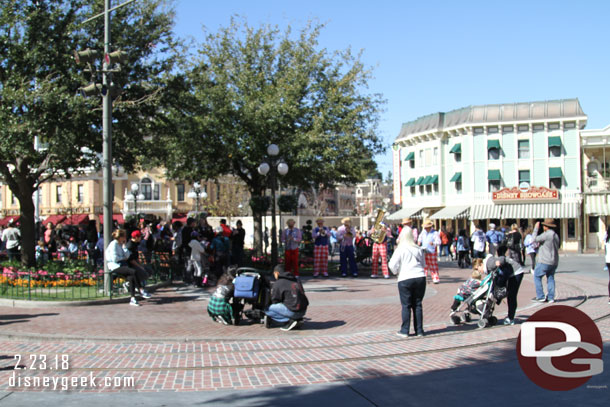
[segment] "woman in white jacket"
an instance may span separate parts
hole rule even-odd
[[[410,327],[411,313],[413,311],[413,323],[415,332],[417,336],[423,336],[423,313],[422,302],[425,294],[426,284],[426,280],[424,271],[425,265],[425,255],[424,250],[415,243],[411,229],[407,227],[409,229],[406,234],[401,234],[402,238],[389,263],[390,270],[396,275],[398,275],[398,287],[402,309],[402,325],[400,330],[397,335],[403,337],[408,337]]]

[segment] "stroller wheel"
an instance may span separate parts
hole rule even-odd
[[[451,318],[452,323],[455,325],[459,325],[461,322],[461,321],[460,317],[456,315],[452,315]]]
[[[489,321],[489,325],[492,326],[496,325],[498,321],[497,317],[493,316],[491,316],[488,321]]]
[[[481,318],[478,322],[477,324],[479,328],[485,328],[488,324],[488,320],[485,318]]]

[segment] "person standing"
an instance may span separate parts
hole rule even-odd
[[[412,236],[415,242],[416,241],[417,241],[418,236],[416,232],[416,229],[412,229],[412,219],[410,218],[404,218],[401,222],[402,228],[399,232],[398,239],[397,237],[396,244],[399,245],[408,229]]]
[[[483,232],[479,225],[476,225],[475,232],[472,234],[471,239],[472,243],[473,259],[477,258],[481,258],[481,259],[485,258],[486,235]]]
[[[461,268],[468,267],[469,263],[467,255],[470,250],[470,246],[468,237],[466,235],[466,230],[462,228],[459,233],[456,243],[456,248],[458,260],[458,267]]]
[[[381,266],[383,275],[386,280],[390,278],[388,269],[387,260],[387,250],[388,240],[392,234],[391,230],[382,224],[379,224],[381,228],[385,229],[385,234],[381,242],[379,243],[373,240],[372,257],[372,272],[370,276],[372,278],[378,278],[379,260],[381,260]],[[369,232],[371,237],[375,231],[374,225]]]
[[[610,271],[610,228],[609,226],[606,233],[605,248],[605,257],[606,269]],[[609,279],[608,290],[608,294],[609,296],[608,300],[608,304],[610,304],[610,281]]]
[[[232,247],[231,253],[232,259],[232,264],[236,265],[240,268],[243,264],[244,245],[245,239],[245,230],[241,220],[237,220],[236,226],[232,231],[232,235],[231,239]]]
[[[396,334],[401,337],[408,337],[410,329],[411,313],[413,313],[413,324],[416,335],[420,337],[424,335],[423,324],[423,308],[422,304],[425,293],[426,285],[425,269],[426,265],[425,261],[428,257],[427,252],[416,244],[410,227],[407,226],[402,229],[407,230],[390,260],[389,267],[392,272],[398,276],[398,288],[402,310],[402,322],[401,329]]]
[[[437,253],[437,247],[440,246],[441,242],[439,233],[433,229],[433,225],[432,220],[426,219],[422,226],[423,229],[418,238],[418,242],[425,250],[425,256],[426,254],[425,263],[426,267],[425,268],[426,275],[430,273],[434,284],[438,284],[440,282],[439,273]]]
[[[537,253],[538,245],[534,240],[532,236],[533,230],[530,225],[526,231],[526,236],[524,240],[524,244],[526,252],[526,255],[530,256],[531,262],[530,272],[533,273],[536,265],[536,257]]]
[[[288,227],[282,231],[281,240],[285,247],[285,257],[284,262],[286,271],[293,274],[295,277],[299,277],[299,245],[302,239],[302,234],[300,229],[294,227],[295,223],[294,219],[288,219],[286,223]]]
[[[342,219],[342,226],[338,228],[337,237],[340,247],[340,268],[342,277],[346,277],[347,273],[348,261],[349,263],[350,271],[353,277],[358,277],[358,272],[354,254],[354,238],[355,232],[351,225],[351,219],[347,217]]]
[[[485,234],[487,241],[489,244],[489,254],[496,256],[497,249],[499,245],[503,240],[504,236],[503,232],[496,230],[496,226],[494,223],[490,223],[489,227],[489,231]]]
[[[536,291],[536,297],[534,300],[538,302],[544,302],[555,303],[555,282],[554,277],[558,264],[559,237],[553,229],[557,226],[553,223],[553,219],[548,218],[543,221],[542,225],[544,232],[538,236],[541,222],[537,222],[532,235],[534,242],[539,243],[538,260],[534,273],[534,279]],[[545,298],[542,282],[543,275],[547,277],[547,295]]]
[[[5,245],[7,252],[8,260],[10,261],[14,260],[19,261],[21,260],[21,255],[20,251],[21,247],[20,242],[21,238],[21,234],[20,229],[16,227],[14,219],[10,219],[8,223],[7,228],[3,230],[1,238]]]
[[[324,219],[320,218],[316,219],[317,227],[312,230],[312,237],[314,240],[314,272],[313,277],[318,277],[321,272],[324,277],[328,277],[328,263],[329,249],[330,231],[324,224]]]
[[[447,232],[444,226],[442,226],[440,231],[439,233],[441,241],[440,250],[439,256],[442,257],[444,256],[446,261],[450,254],[449,248],[450,244],[450,240],[449,240]]]
[[[523,265],[523,259],[521,256],[522,241],[522,237],[517,224],[513,223],[511,226],[511,230],[508,232],[506,236],[508,252],[508,256],[516,262],[521,265]]]
[[[335,254],[337,250],[338,243],[337,238],[337,227],[333,225],[330,231],[330,246],[329,248],[330,254],[331,260]]]

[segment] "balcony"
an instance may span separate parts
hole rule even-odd
[[[172,201],[170,200],[137,200],[137,211],[142,214],[151,214],[165,218],[171,218],[173,212]],[[136,202],[132,200],[125,200],[123,203],[123,215],[127,216],[135,214],[135,206]]]
[[[584,192],[606,192],[610,190],[610,178],[603,177],[599,172],[596,176],[589,177],[589,176],[585,177]]]

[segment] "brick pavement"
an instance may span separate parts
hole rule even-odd
[[[162,289],[142,307],[136,308],[123,304],[62,308],[26,309],[0,308],[1,333],[0,348],[9,359],[0,359],[0,368],[14,365],[13,355],[21,354],[26,360],[32,355],[69,355],[69,371],[29,370],[18,371],[19,375],[31,377],[50,375],[58,377],[134,377],[135,386],[100,388],[78,387],[79,391],[150,391],[177,390],[181,391],[260,388],[272,386],[320,383],[385,376],[417,374],[423,372],[515,358],[514,346],[519,326],[476,329],[474,325],[457,327],[447,326],[448,308],[457,287],[469,274],[465,270],[442,268],[440,285],[428,285],[424,306],[426,337],[402,339],[394,335],[400,324],[400,309],[395,280],[347,279],[334,278],[305,281],[311,304],[304,329],[287,333],[253,324],[234,327],[213,323],[205,311],[206,294],[181,287]],[[606,288],[595,281],[560,273],[557,279],[560,304],[577,306],[597,321],[605,341],[610,340],[610,307],[607,303]],[[534,294],[532,276],[526,275],[520,291],[518,318],[525,318],[544,305],[531,303]],[[0,371],[0,390],[20,390],[8,387],[8,380],[13,371]],[[497,308],[497,315],[502,318],[507,310],[504,304]]]

